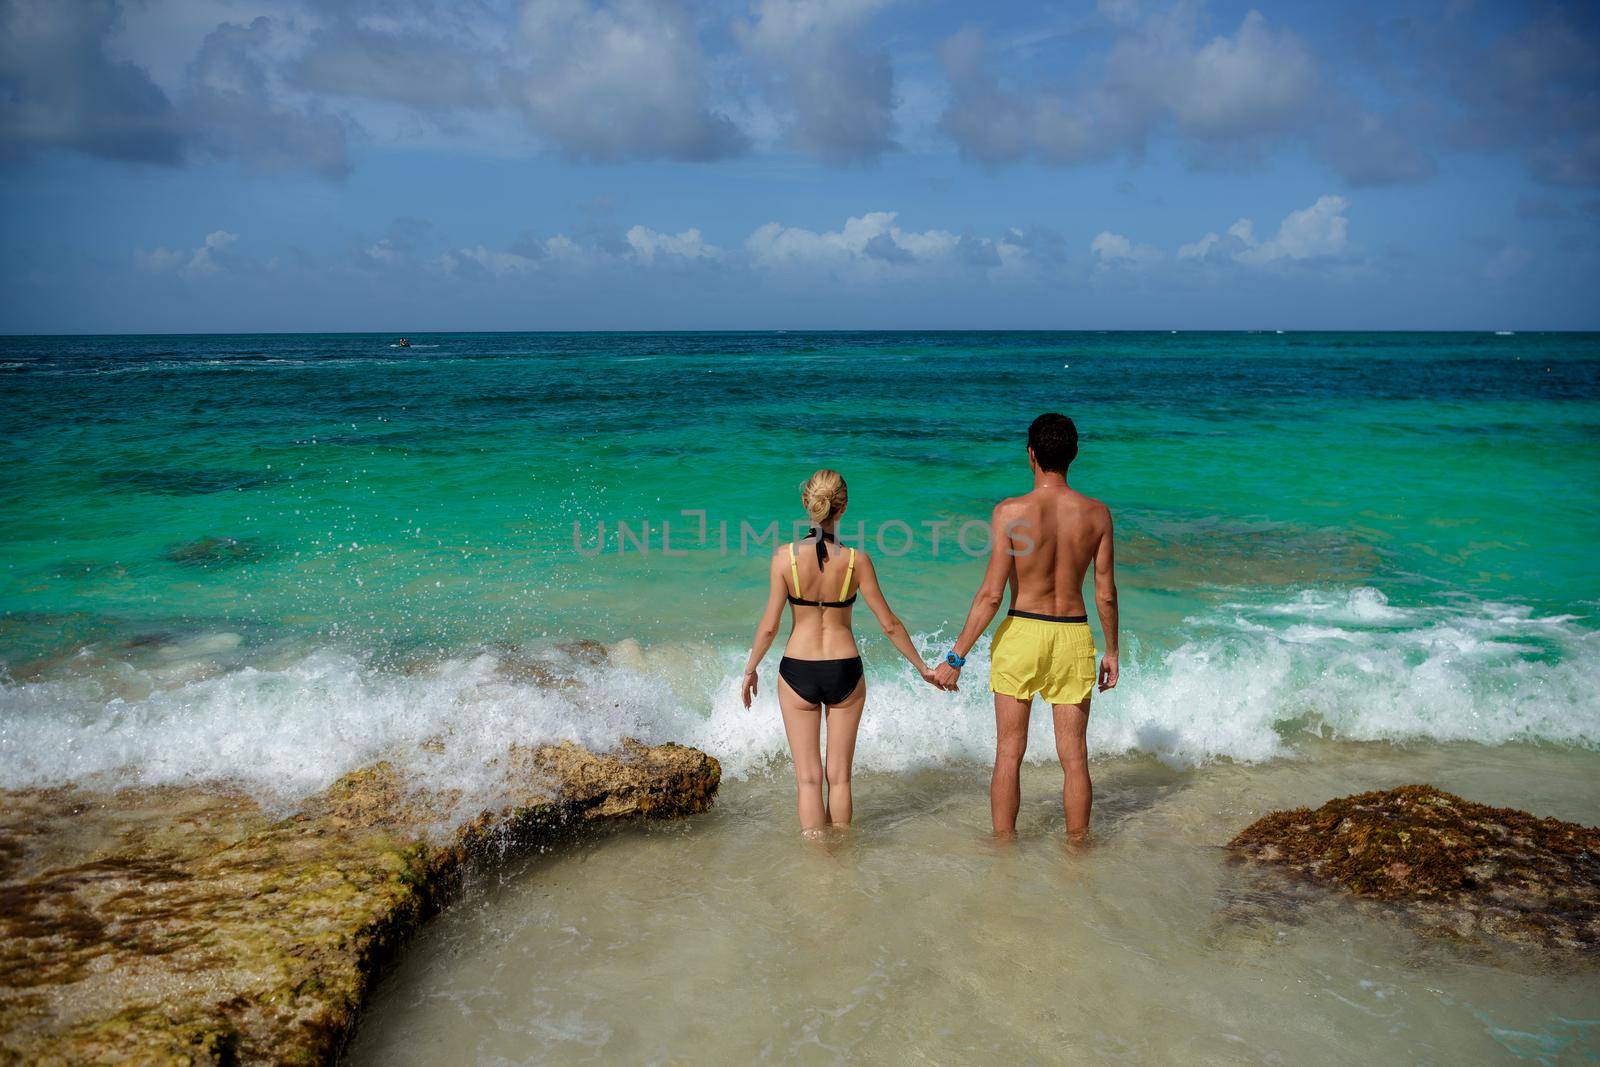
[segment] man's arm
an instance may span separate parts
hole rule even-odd
[[[1006,587],[1010,580],[1014,566],[1003,502],[994,509],[991,521],[991,552],[984,576],[974,597],[964,626],[955,643],[954,650],[958,656],[965,657],[993,619],[1004,600]],[[936,667],[934,682],[942,688],[955,690],[960,670],[945,662]]]
[[[1118,605],[1114,571],[1113,526],[1108,508],[1105,526],[1094,560],[1094,578],[1096,605],[1106,647],[1099,667],[1098,688],[1103,692],[1116,687],[1119,674],[1119,626]]]

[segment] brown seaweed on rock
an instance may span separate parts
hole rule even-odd
[[[1345,888],[1358,898],[1391,903],[1403,918],[1426,932],[1472,941],[1530,946],[1589,961],[1600,957],[1600,829],[1472,802],[1428,785],[1411,785],[1332,800],[1320,807],[1271,813],[1240,832],[1228,845],[1236,855],[1296,872],[1316,882]]]
[[[478,815],[441,841],[429,833],[459,797],[411,789],[392,765],[381,763],[346,775],[287,819],[274,818],[248,797],[221,785],[127,790],[107,796],[68,788],[3,792],[0,813],[0,1063],[329,1063],[335,1058],[377,973],[403,940],[454,893],[472,861],[585,820],[676,817],[708,810],[720,781],[719,764],[694,748],[626,742],[615,754],[595,755],[573,745],[511,749],[504,762],[514,787],[505,807]]]

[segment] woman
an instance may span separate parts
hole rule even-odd
[[[742,680],[742,701],[748,710],[758,686],[756,669],[778,634],[785,599],[793,607],[793,627],[779,667],[778,695],[797,780],[799,818],[803,832],[848,825],[852,814],[850,777],[855,741],[866,694],[862,663],[852,631],[852,605],[860,592],[886,635],[925,680],[935,684],[933,672],[923,663],[906,630],[884,600],[872,562],[864,551],[838,548],[835,530],[848,502],[846,482],[835,470],[821,469],[801,487],[801,502],[815,525],[801,541],[778,546],[771,561],[769,596]],[[824,707],[827,720],[826,778],[819,736]]]

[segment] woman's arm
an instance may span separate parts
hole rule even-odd
[[[757,667],[770,648],[780,629],[782,610],[787,598],[787,589],[784,573],[779,557],[775,554],[771,562],[768,600],[756,630],[752,650],[741,680],[741,696],[744,707],[748,710],[758,689]]]
[[[899,652],[913,665],[924,680],[933,682],[933,674],[921,658],[903,624],[889,607],[879,584],[875,569],[869,557],[864,553],[859,553],[856,570],[859,591],[866,601],[884,633]]]

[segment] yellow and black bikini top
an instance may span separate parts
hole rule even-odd
[[[787,599],[790,604],[825,607],[846,607],[852,605],[857,597],[853,592],[847,599],[844,594],[849,590],[855,566],[856,550],[849,548],[849,561],[846,573],[838,595],[843,598],[835,601],[820,601],[799,597],[800,587],[795,543],[791,542],[788,547],[793,588]],[[812,528],[806,536],[818,538],[816,543],[819,571],[828,558],[826,543],[835,539],[831,533]]]

